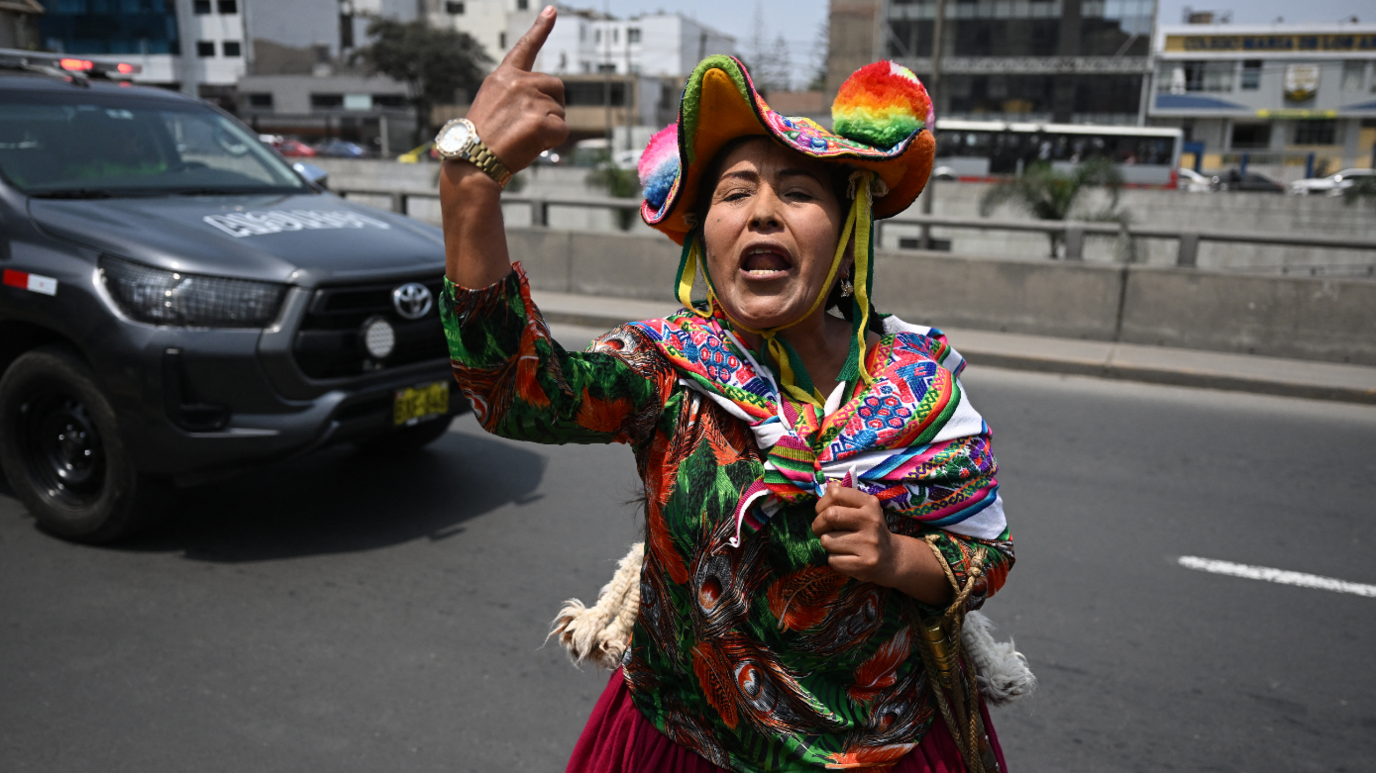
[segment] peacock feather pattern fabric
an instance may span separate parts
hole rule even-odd
[[[457,380],[484,428],[500,436],[551,443],[625,442],[632,447],[645,489],[646,542],[640,608],[623,669],[635,706],[666,736],[716,764],[743,773],[861,767],[886,770],[921,741],[936,712],[917,642],[917,621],[934,613],[898,591],[851,579],[830,569],[825,551],[812,531],[817,473],[836,474],[829,461],[839,461],[860,485],[904,488],[885,501],[890,530],[912,536],[939,534],[938,545],[962,584],[976,550],[987,550],[987,568],[967,603],[975,609],[1002,586],[1015,555],[1005,526],[991,536],[962,535],[958,529],[988,534],[992,504],[962,516],[995,486],[987,428],[939,440],[968,402],[957,376],[962,362],[937,332],[886,319],[883,343],[867,357],[875,386],[819,417],[770,390],[769,378],[719,324],[688,312],[622,327],[603,336],[584,352],[566,352],[550,337],[520,267],[488,289],[466,290],[447,283],[440,305]],[[764,493],[744,530],[737,518],[741,498],[762,485]],[[769,496],[779,498],[772,516],[760,515]],[[883,444],[908,443],[897,455]]]

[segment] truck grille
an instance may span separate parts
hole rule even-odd
[[[432,292],[432,307],[423,318],[413,321],[404,319],[397,312],[392,301],[393,290],[405,282],[395,282],[323,288],[316,290],[305,317],[293,343],[293,355],[303,373],[313,379],[341,378],[431,360],[448,358],[448,349],[438,311],[438,305],[443,284],[442,279],[419,281]],[[361,330],[365,320],[381,316],[394,327],[396,343],[392,353],[382,362],[372,360],[362,345]]]

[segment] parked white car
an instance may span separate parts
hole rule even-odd
[[[1190,193],[1205,193],[1213,191],[1212,178],[1201,174],[1191,169],[1182,167],[1178,169],[1178,189]]]
[[[1323,194],[1334,196],[1341,195],[1342,190],[1351,186],[1355,178],[1376,176],[1376,169],[1349,168],[1327,177],[1298,180],[1290,183],[1287,192],[1294,195]]]

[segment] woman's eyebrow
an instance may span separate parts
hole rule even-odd
[[[731,178],[749,181],[758,181],[760,178],[759,174],[753,169],[743,169],[745,170],[730,171],[722,173],[719,179],[719,181]]]

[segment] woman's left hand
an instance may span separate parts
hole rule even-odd
[[[930,549],[921,539],[890,533],[880,501],[875,497],[831,480],[824,495],[818,500],[812,528],[828,555],[828,564],[833,570],[858,580],[894,588],[926,604],[941,605],[949,603],[952,592],[941,566]]]
[[[876,497],[855,489],[844,487],[834,481],[829,481],[825,495],[818,500],[816,507],[817,516],[811,526],[828,554],[828,563],[835,571],[859,580],[893,587],[897,556],[896,536],[889,531],[880,502]]]

